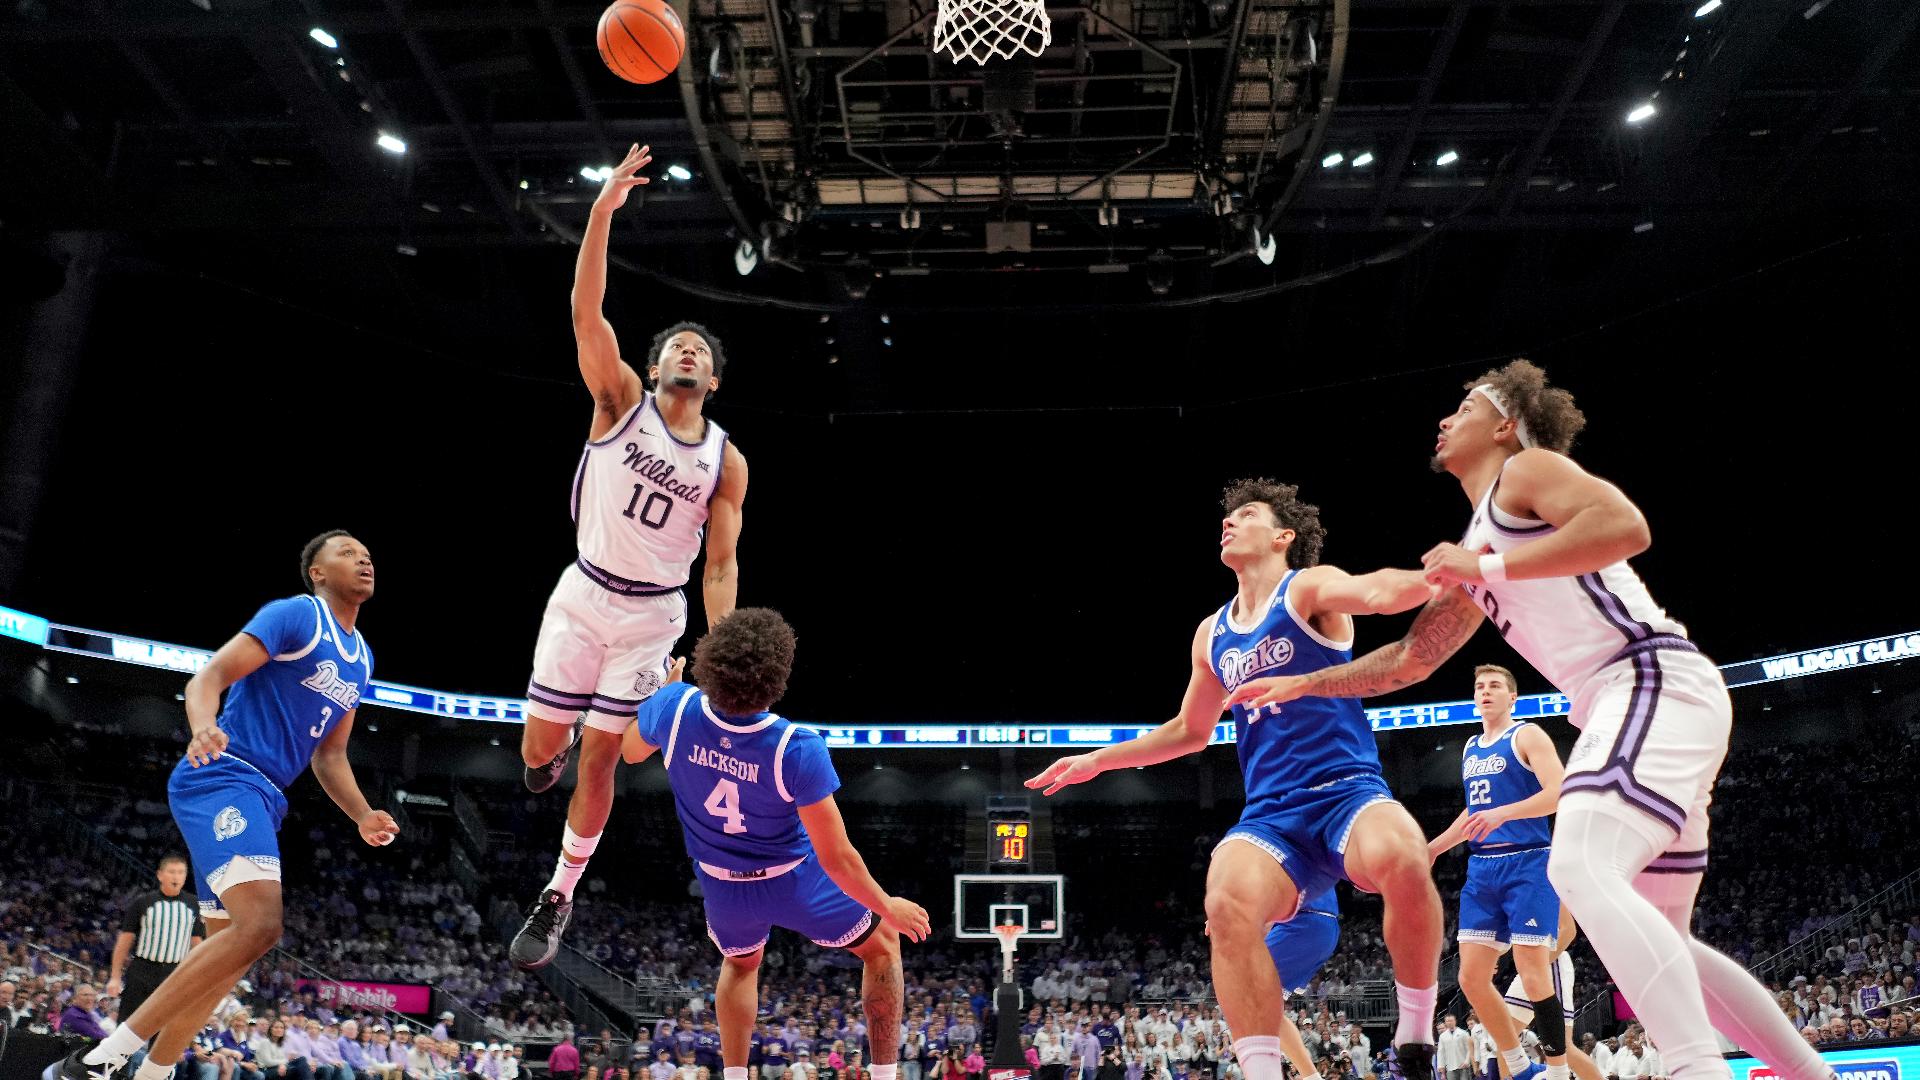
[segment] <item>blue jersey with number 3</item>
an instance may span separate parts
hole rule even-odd
[[[242,629],[264,646],[270,661],[233,684],[217,723],[230,739],[225,754],[240,760],[284,790],[306,769],[321,740],[355,707],[371,681],[372,655],[363,635],[343,633],[326,602],[305,594],[267,603]]]
[[[1532,770],[1520,760],[1515,743],[1518,734],[1529,722],[1523,721],[1513,724],[1488,744],[1483,746],[1484,734],[1470,738],[1463,751],[1462,776],[1469,813],[1520,802],[1539,792],[1542,786]],[[1516,845],[1543,846],[1551,841],[1551,819],[1545,816],[1506,821],[1484,838],[1471,844],[1470,851],[1501,849]]]
[[[1381,772],[1370,724],[1358,699],[1305,697],[1288,703],[1251,710],[1235,705],[1236,739],[1251,814],[1259,803],[1278,801],[1288,793],[1356,774]],[[1298,570],[1289,571],[1260,609],[1236,622],[1231,601],[1215,616],[1210,647],[1211,666],[1228,692],[1253,679],[1284,675],[1301,675],[1350,661],[1352,641],[1330,641],[1296,616],[1286,596]]]
[[[820,735],[768,711],[744,718],[719,714],[696,686],[668,685],[641,704],[637,720],[640,737],[660,748],[689,855],[696,861],[732,871],[753,871],[792,862],[812,854],[812,847],[796,810],[832,796],[840,783]]]

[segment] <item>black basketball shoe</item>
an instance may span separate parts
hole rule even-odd
[[[581,734],[581,723],[576,720],[572,740],[564,749],[545,765],[537,767],[525,767],[523,773],[523,781],[528,790],[534,793],[541,793],[551,788],[558,780],[568,763],[573,749],[578,745]],[[537,722],[532,717],[527,722]]]
[[[530,971],[545,967],[556,954],[571,916],[572,902],[556,890],[546,890],[534,905],[525,923],[510,945],[510,959],[517,968]],[[85,1080],[78,1077],[69,1077],[64,1080]]]
[[[123,1063],[108,1062],[96,1065],[86,1064],[83,1059],[92,1047],[88,1046],[75,1049],[60,1063],[58,1071],[59,1080],[110,1080],[120,1069]]]
[[[1435,1045],[1430,1043],[1414,1043],[1396,1045],[1388,1058],[1388,1071],[1393,1080],[1431,1080],[1434,1076]]]

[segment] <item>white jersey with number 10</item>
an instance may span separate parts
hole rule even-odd
[[[589,577],[611,576],[624,586],[640,584],[674,589],[685,584],[704,535],[709,503],[721,479],[727,435],[719,425],[707,419],[703,437],[696,443],[680,442],[668,428],[651,393],[647,393],[602,439],[587,442],[574,478],[572,502],[579,556]]]

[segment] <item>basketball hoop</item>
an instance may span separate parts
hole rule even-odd
[[[982,65],[996,57],[1007,60],[1020,51],[1038,57],[1051,41],[1051,25],[1042,0],[939,0],[933,43],[935,51],[947,53],[956,64],[964,58]]]
[[[993,932],[999,940],[1003,961],[1003,982],[1012,982],[1015,951],[1018,938],[1025,932],[1025,928],[1018,924],[1002,924],[994,927]]]

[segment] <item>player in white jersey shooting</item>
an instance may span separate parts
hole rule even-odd
[[[1721,674],[1656,603],[1626,561],[1651,546],[1645,517],[1618,488],[1584,471],[1565,454],[1586,421],[1567,391],[1549,386],[1540,368],[1518,359],[1472,382],[1456,409],[1441,421],[1432,467],[1457,479],[1474,511],[1462,544],[1438,544],[1423,559],[1429,582],[1450,586],[1425,607],[1403,639],[1346,664],[1241,686],[1231,700],[1246,705],[1286,702],[1305,696],[1370,697],[1420,682],[1457,651],[1487,617],[1512,647],[1572,700],[1572,723],[1583,732],[1567,763],[1549,863],[1549,878],[1652,1036],[1676,1080],[1731,1076],[1712,1034],[1715,1027],[1791,1080],[1818,1080],[1834,1073],[1797,1034],[1762,986],[1732,960],[1691,937],[1692,908],[1707,861],[1708,803],[1731,733],[1731,703]]]
[[[726,358],[717,338],[699,324],[680,322],[656,335],[647,354],[647,381],[623,360],[613,328],[602,314],[611,219],[634,187],[647,182],[648,149],[636,145],[607,179],[592,207],[576,264],[571,301],[579,367],[595,405],[588,440],[574,477],[572,503],[579,550],[548,601],[537,641],[521,750],[527,788],[539,793],[554,785],[577,744],[579,763],[558,865],[511,947],[511,960],[525,970],[550,963],[570,918],[573,892],[609,816],[622,735],[643,702],[667,680],[670,651],[686,628],[685,584],[704,535],[706,562],[702,596],[709,628],[734,610],[739,585],[736,553],[747,481],[746,461],[721,428],[702,415],[707,397],[718,389]]]

